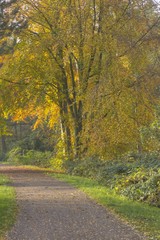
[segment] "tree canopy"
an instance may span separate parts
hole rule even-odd
[[[23,120],[27,117],[36,118],[35,128],[47,121],[51,128],[59,124],[61,131],[61,138],[64,148],[64,155],[70,159],[80,158],[86,155],[98,155],[103,158],[111,158],[129,151],[146,151],[149,146],[144,136],[144,129],[151,129],[154,123],[158,121],[159,115],[157,109],[159,105],[159,86],[160,82],[159,71],[159,63],[160,17],[155,2],[151,0],[142,1],[138,0],[128,1],[110,0],[92,0],[88,1],[80,0],[53,1],[47,0],[34,1],[30,0],[24,0],[19,3],[20,15],[22,19],[27,19],[28,28],[21,28],[14,50],[1,70],[1,86],[3,90],[3,104],[14,121]],[[152,136],[151,146],[160,140]],[[16,30],[16,26],[11,24],[10,28]],[[9,23],[7,18],[4,29]]]

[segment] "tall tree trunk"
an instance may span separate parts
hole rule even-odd
[[[74,127],[75,143],[75,158],[80,158],[81,156],[81,140],[82,124],[82,101],[80,101],[79,104],[78,111],[76,115],[75,113],[74,122]]]
[[[71,159],[73,157],[72,144],[71,138],[71,134],[70,127],[69,129],[67,118],[68,120],[68,112],[67,105],[66,101],[60,101],[60,111],[61,123],[63,135],[63,138],[65,146],[65,153],[67,157]]]

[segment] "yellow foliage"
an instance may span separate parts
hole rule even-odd
[[[120,59],[122,64],[124,68],[129,69],[130,69],[130,64],[129,60],[127,56],[122,56]]]

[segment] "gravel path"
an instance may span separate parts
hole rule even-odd
[[[91,201],[84,193],[67,184],[45,175],[43,173],[10,166],[0,166],[0,172],[9,176],[12,180],[12,186],[16,188],[17,200],[20,209],[16,224],[13,228],[7,235],[7,240],[123,240],[138,240],[145,239],[141,236],[129,226],[123,223],[109,212],[107,210]]]

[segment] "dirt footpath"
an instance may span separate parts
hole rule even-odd
[[[21,168],[9,166],[0,166],[0,173],[7,174],[12,180],[12,186],[15,187],[17,196],[17,202],[19,206],[19,214],[14,227],[7,235],[7,240],[123,240],[138,240],[145,239],[130,227],[126,225],[116,218],[109,212],[107,210],[91,201],[84,193],[67,184],[47,176],[42,173]]]

